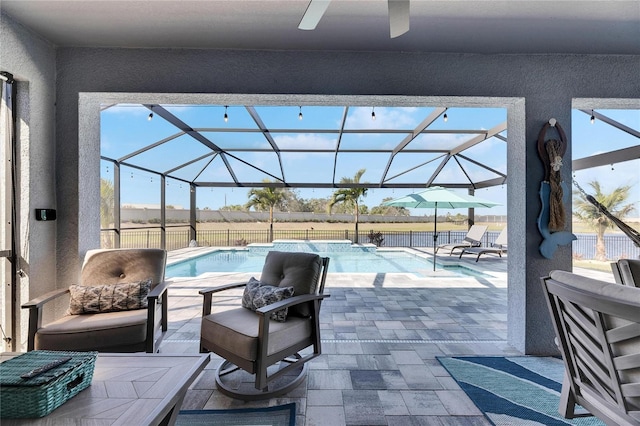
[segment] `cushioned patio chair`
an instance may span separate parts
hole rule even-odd
[[[435,254],[441,249],[449,249],[449,255],[452,255],[455,250],[470,247],[477,247],[481,245],[481,241],[487,229],[487,226],[481,225],[472,225],[463,240],[458,242],[438,245],[435,249]]]
[[[22,308],[29,309],[28,349],[76,351],[123,352],[156,352],[167,327],[167,285],[164,281],[166,251],[158,249],[100,249],[87,251],[83,264],[79,284],[51,292],[23,304]],[[69,295],[69,308],[64,316],[42,325],[43,310],[46,304],[64,295]]]
[[[565,365],[565,378],[560,399],[559,412],[567,419],[592,414],[609,425],[640,425],[640,333],[640,288],[600,281],[563,271],[552,271],[549,277],[541,278],[557,339]],[[589,413],[576,413],[576,403],[585,408]]]
[[[490,247],[467,247],[463,248],[460,254],[459,258],[462,258],[462,255],[467,254],[472,254],[477,255],[476,262],[477,262],[483,254],[496,254],[502,257],[502,254],[507,252],[507,228],[504,228],[497,237]]]
[[[271,251],[267,254],[259,282],[252,278],[249,282],[235,283],[200,291],[204,298],[200,340],[201,352],[213,352],[225,359],[215,372],[216,383],[219,390],[228,396],[245,400],[265,399],[286,393],[300,384],[306,375],[306,362],[321,354],[319,317],[321,301],[330,295],[323,293],[329,259],[315,254]],[[241,306],[239,302],[229,308],[229,298],[220,294],[220,308],[213,301],[214,294],[226,290],[244,287]],[[240,373],[240,368],[248,378],[242,385],[232,378]],[[302,351],[310,347],[311,351],[301,356]]]
[[[612,270],[616,282],[620,284],[638,287],[640,287],[640,260],[628,259],[621,259],[616,262],[611,263]]]

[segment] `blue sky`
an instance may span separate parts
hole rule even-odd
[[[208,152],[207,148],[186,134],[172,139],[179,130],[156,115],[148,121],[149,109],[138,105],[122,105],[105,109],[101,115],[101,148],[103,156],[116,158],[167,138],[171,140],[152,151],[135,156],[131,161],[144,167],[166,171]],[[588,115],[576,110],[573,114],[572,143],[573,157],[578,158],[639,144],[638,139],[597,120],[591,125]],[[336,129],[342,119],[343,107],[302,107],[303,120],[298,119],[299,107],[256,107],[266,127],[296,129]],[[344,129],[413,129],[433,108],[419,108],[351,107]],[[226,109],[222,106],[164,106],[193,128],[258,128],[244,107],[230,105],[226,110],[229,122],[222,120]],[[334,153],[296,153],[281,154],[287,180],[291,182],[332,182]],[[640,159],[609,166],[576,172],[575,179],[588,191],[587,181],[597,178],[608,190],[627,183],[633,186],[632,201],[640,201]],[[506,121],[506,110],[497,108],[450,108],[447,112],[448,120],[437,119],[429,129],[487,129]],[[159,177],[140,170],[122,167],[122,204],[160,204]],[[336,182],[342,177],[352,177],[359,168],[367,169],[361,180],[367,182],[380,182],[389,154],[346,153],[339,155],[336,165]],[[246,176],[249,181],[259,181],[268,176],[251,165],[275,176],[281,176],[277,156],[272,153],[234,152],[229,161],[237,176]],[[428,178],[439,162],[422,165],[430,159],[429,155],[401,154],[396,155],[386,177],[397,176],[391,182],[421,182]],[[336,144],[336,134],[319,132],[305,133],[271,133],[280,148],[333,148]],[[506,173],[506,143],[498,138],[492,138],[462,153],[502,173]],[[197,207],[215,209],[228,204],[245,204],[249,188],[199,188]],[[199,174],[198,180],[230,182],[231,178],[219,157],[207,166],[209,157],[175,172],[188,181]],[[357,149],[365,147],[382,148],[395,147],[405,135],[391,133],[373,134],[345,134],[339,146]],[[241,132],[204,133],[220,147],[268,147],[268,143],[259,133]],[[470,134],[423,134],[410,143],[411,147],[439,147],[448,149],[475,136]],[[477,190],[475,195],[503,204],[491,209],[477,209],[475,214],[506,214],[506,186]],[[189,207],[189,186],[174,179],[167,179],[167,204]],[[385,197],[396,198],[423,188],[410,189],[370,189],[363,202],[370,207],[379,205]],[[634,129],[640,128],[640,111],[597,110]],[[465,182],[464,176],[451,161],[440,174],[442,181]],[[497,176],[463,160],[464,165],[473,179],[482,180]],[[296,189],[302,198],[328,197],[333,191],[329,189]],[[102,160],[101,171],[103,178],[113,179],[113,166]],[[376,119],[372,121],[371,112],[376,112]],[[634,216],[640,216],[640,204]],[[424,211],[418,211],[413,214],[431,214]]]

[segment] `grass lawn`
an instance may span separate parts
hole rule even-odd
[[[611,272],[611,267],[610,265],[611,261],[607,261],[585,260],[579,260],[573,259],[573,267],[577,267],[594,270],[606,272]]]

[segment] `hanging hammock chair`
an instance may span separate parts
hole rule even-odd
[[[573,181],[574,185],[575,185],[585,198],[588,201],[593,205],[603,214],[609,219],[623,232],[630,238],[637,247],[640,247],[640,233],[631,227],[615,216],[610,212],[600,203],[592,196],[586,193],[574,179]]]

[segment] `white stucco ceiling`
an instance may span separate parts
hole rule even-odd
[[[213,48],[236,49],[394,51],[459,52],[466,53],[565,53],[588,54],[640,54],[640,1],[590,1],[586,0],[548,1],[506,0],[458,1],[411,0],[411,27],[408,33],[392,40],[389,36],[387,0],[333,0],[315,31],[302,31],[297,28],[309,0],[230,0],[170,1],[166,0],[104,1],[59,1],[3,0],[0,4],[2,10],[59,46]]]

